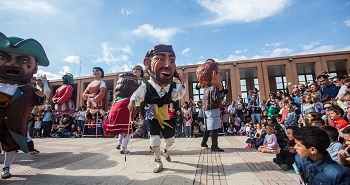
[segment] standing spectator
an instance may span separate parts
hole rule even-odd
[[[242,121],[245,121],[245,116],[244,118],[245,110],[245,105],[242,98],[239,98],[237,102],[237,105],[235,109],[239,116]]]
[[[186,138],[191,137],[191,127],[192,121],[193,121],[191,117],[187,114],[185,118],[184,119]]]
[[[226,132],[229,126],[229,118],[228,107],[225,99],[224,101],[223,99],[222,104],[220,108],[221,114],[221,118],[224,128],[224,132]]]
[[[276,102],[275,103],[276,93],[272,92],[270,92],[269,97],[269,99],[267,101],[266,106],[265,104],[266,109],[270,109],[268,108],[272,105],[270,104],[275,104]]]
[[[248,107],[246,108],[250,111],[250,115],[251,117],[252,123],[261,123],[261,114],[262,106],[260,102],[260,101],[257,100],[257,96],[255,95],[254,94],[251,98],[251,102],[249,104],[248,102]]]
[[[35,117],[36,119],[34,126],[33,138],[34,137],[41,137],[41,133],[40,132],[42,123],[41,118],[42,117]]]
[[[305,95],[303,94],[307,93],[306,90],[306,88],[304,84],[300,84],[296,87],[298,88],[301,95]]]
[[[229,120],[230,118],[229,122],[231,123],[232,122],[231,119],[235,116],[236,112],[236,109],[235,102],[236,101],[232,100],[230,105],[228,106]]]
[[[86,107],[85,105],[80,107],[79,108],[77,114],[76,113],[77,119],[77,127],[80,127],[82,130],[84,127],[86,122],[85,115],[86,111]]]
[[[329,74],[322,74],[317,77],[317,78],[319,85],[322,87],[321,92],[321,98],[325,95],[329,95],[333,98],[336,98],[337,94],[338,96],[338,92],[340,88],[341,87],[337,87],[334,83],[329,80],[328,75]]]
[[[53,117],[51,106],[45,106],[44,111],[42,115],[43,119],[42,121],[43,133],[43,137],[48,137],[52,136],[50,134],[53,123],[52,115]]]
[[[192,117],[192,111],[190,106],[189,108],[189,104],[186,100],[186,103],[185,101],[182,107],[182,115],[184,119],[186,116],[186,115],[190,115],[188,116]]]
[[[183,125],[184,125],[183,123],[183,119],[182,114],[180,109],[179,108],[176,112],[175,117],[176,126],[177,138],[181,138],[182,137]]]
[[[198,116],[198,121],[200,121],[204,122],[204,115],[202,107],[203,105],[202,104],[202,100],[200,100],[197,102],[198,110],[198,114],[197,118]]]

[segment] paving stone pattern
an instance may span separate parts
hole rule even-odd
[[[127,185],[155,185],[167,184],[172,185],[176,184],[183,185],[215,184],[230,185],[242,184],[246,185],[253,184],[298,184],[298,178],[292,170],[285,172],[272,162],[273,154],[263,154],[259,153],[254,149],[245,149],[242,146],[247,138],[244,136],[219,136],[219,146],[225,150],[225,152],[213,152],[209,149],[200,147],[201,138],[177,138],[170,150],[170,155],[172,159],[170,163],[162,159],[164,167],[161,173],[154,174],[152,171],[155,166],[153,157],[149,151],[149,139],[133,139],[132,144],[128,146],[131,151],[131,155],[127,156],[127,161],[124,160],[124,156],[115,149],[117,141],[115,138],[42,138],[34,139],[36,148],[40,150],[40,154],[36,156],[31,156],[21,152],[17,153],[14,163],[11,168],[12,178],[4,180],[0,179],[0,184],[23,185],[45,185],[49,184],[66,185],[114,184]],[[0,158],[1,164],[4,159],[4,155],[1,153]],[[210,138],[208,144],[210,147]]]

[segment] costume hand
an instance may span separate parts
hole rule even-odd
[[[186,75],[188,74],[184,72],[182,75],[180,73],[180,78],[182,82],[187,82],[188,75]]]
[[[35,93],[37,93],[35,94],[42,98],[45,96],[44,92],[40,91],[36,91]]]
[[[129,102],[128,107],[129,111],[132,111],[134,109],[135,105],[135,101],[130,101],[130,104]]]

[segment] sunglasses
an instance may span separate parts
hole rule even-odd
[[[324,107],[323,110],[329,110],[333,107]]]

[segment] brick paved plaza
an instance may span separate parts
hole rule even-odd
[[[241,147],[247,138],[244,136],[219,136],[219,146],[226,151],[222,153],[212,153],[209,149],[201,148],[200,145],[201,138],[184,138],[176,139],[170,151],[172,162],[163,161],[164,167],[163,172],[156,174],[152,172],[155,165],[153,156],[149,154],[149,139],[134,139],[132,142],[131,155],[127,158],[127,162],[124,161],[124,155],[120,154],[115,148],[117,139],[113,138],[56,138],[34,139],[35,145],[41,153],[36,156],[30,156],[21,152],[18,153],[11,170],[13,177],[6,180],[0,180],[0,184],[12,184],[16,185],[23,184],[43,185],[54,184],[64,185],[97,184],[137,184],[148,185],[167,184],[171,185],[178,184],[226,184],[230,185],[241,184],[247,185],[270,184],[298,184],[297,177],[293,170],[285,172],[272,162],[273,154],[263,154],[259,153],[254,149],[246,149]],[[2,153],[0,156],[1,163],[5,159]]]

